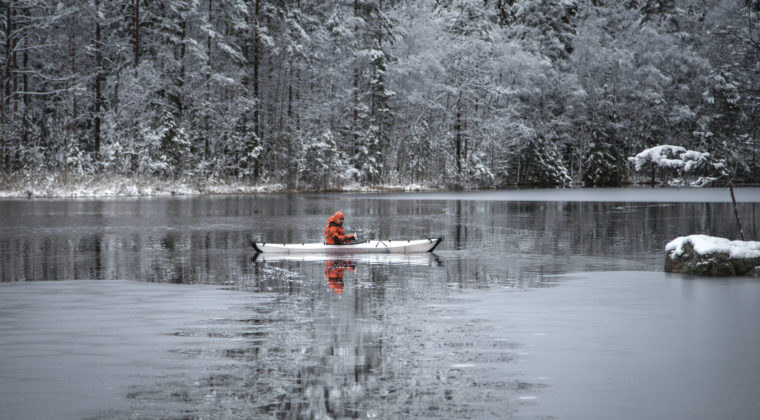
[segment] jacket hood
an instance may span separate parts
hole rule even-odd
[[[328,223],[332,223],[341,224],[340,219],[342,219],[344,218],[344,214],[340,211],[338,211],[328,219]]]

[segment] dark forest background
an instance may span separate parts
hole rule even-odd
[[[329,189],[351,184],[368,185],[414,184],[452,188],[488,188],[518,185],[549,186],[613,186],[633,180],[627,157],[656,144],[671,144],[708,152],[727,161],[736,182],[760,182],[760,0],[209,0],[5,0],[0,3],[0,178],[8,182],[44,176],[75,178],[111,176],[281,184],[293,189]]]

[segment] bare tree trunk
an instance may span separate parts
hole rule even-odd
[[[22,120],[23,132],[22,137],[25,144],[28,142],[30,132],[29,115],[30,98],[28,92],[29,92],[28,75],[28,60],[29,62],[28,48],[24,48],[22,56],[23,67],[22,84],[22,89],[23,95],[22,99],[23,103],[23,115]]]
[[[74,25],[77,18],[71,18],[68,22],[68,34],[70,65],[71,74],[73,79],[77,73],[76,62],[75,34]],[[76,121],[78,117],[78,106],[77,95],[74,89],[74,81],[69,86],[72,90],[72,123],[70,128],[73,129],[76,125]]]
[[[94,151],[99,153],[101,141],[101,120],[102,98],[103,61],[101,30],[100,16],[100,0],[95,0],[95,49],[96,61],[95,94],[94,117]]]
[[[120,78],[121,70],[116,71],[116,79],[114,84],[113,103],[113,115],[118,116],[119,110],[119,96]]]
[[[207,37],[207,60],[206,83],[206,101],[204,113],[205,114],[204,119],[205,132],[204,139],[204,157],[207,158],[210,156],[209,136],[210,127],[209,122],[210,121],[209,114],[210,100],[211,92],[210,83],[212,63],[211,58],[211,43],[212,39],[210,33]],[[211,25],[213,9],[213,0],[209,0],[208,9],[208,24]]]
[[[288,122],[287,126],[290,127],[291,125],[293,114],[293,109],[292,105],[293,99],[293,80],[292,76],[293,72],[291,65],[289,69],[288,88],[288,95],[287,114],[287,118]]]
[[[180,73],[177,83],[178,87],[177,98],[177,107],[180,119],[184,112],[185,105],[184,100],[184,90],[186,75],[186,66],[185,62],[186,48],[185,41],[187,30],[187,23],[185,17],[182,15],[180,25],[180,42],[179,51]]]
[[[461,175],[462,169],[462,164],[461,160],[462,152],[462,123],[461,100],[461,92],[460,94],[460,98],[457,102],[456,107],[456,116],[454,125],[455,137],[455,150],[457,173],[459,175]]]
[[[13,111],[15,114],[18,110],[18,76],[17,72],[18,68],[17,57],[17,48],[18,40],[15,33],[16,27],[16,23],[10,19],[12,19],[11,15],[14,14],[15,10],[11,11],[11,5],[8,6],[9,15],[8,22],[10,30],[11,48],[10,53],[12,62],[8,73],[10,78],[12,78],[12,91]]]
[[[260,121],[259,112],[261,101],[260,102],[259,79],[260,49],[259,45],[260,41],[259,25],[260,9],[260,5],[259,0],[255,0],[255,10],[254,14],[255,18],[255,27],[253,47],[254,50],[253,55],[253,81],[255,102],[253,115],[254,125],[254,131],[258,139],[260,139]],[[258,180],[260,168],[259,159],[256,159],[254,167],[254,180]]]
[[[287,172],[288,188],[293,189],[295,185],[295,179],[297,176],[297,169],[295,152],[294,147],[294,132],[292,128],[293,120],[293,73],[292,62],[289,68],[287,116],[287,125],[286,136],[288,161],[287,164],[288,170]]]
[[[734,189],[733,183],[729,179],[728,184],[730,193],[733,205],[734,213],[737,223],[740,235],[742,241],[745,241],[745,237],[743,231],[741,220],[739,215],[737,203],[735,198]]]
[[[133,65],[136,75],[140,59],[140,45],[141,41],[140,26],[140,0],[133,0],[133,31],[132,35],[133,41]]]
[[[355,63],[353,71],[353,139],[354,145],[357,145],[358,137],[358,127],[359,105],[359,74],[358,63]],[[354,0],[354,18],[358,17],[359,11],[358,0]],[[354,29],[357,37],[358,37],[358,25],[356,25]]]
[[[4,70],[3,74],[2,87],[3,96],[2,107],[2,112],[3,120],[6,115],[6,111],[10,109],[10,101],[11,97],[10,84],[12,68],[11,65],[12,43],[13,32],[12,29],[13,26],[11,1],[7,1],[6,7],[5,44]]]
[[[301,129],[301,115],[300,111],[295,113],[296,131],[300,133]],[[296,104],[300,104],[300,89],[297,87],[295,91],[295,100]],[[300,77],[300,70],[299,68],[296,72],[296,80],[297,82],[301,80]]]

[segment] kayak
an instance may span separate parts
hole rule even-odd
[[[372,240],[342,245],[329,245],[321,242],[313,243],[297,243],[293,244],[281,243],[250,242],[256,253],[308,254],[353,254],[382,253],[402,254],[432,252],[440,243],[444,238],[440,237],[438,238],[432,238],[416,240]]]
[[[322,263],[347,260],[352,264],[381,265],[430,266],[442,266],[443,262],[436,254],[431,252],[413,253],[362,253],[342,254],[338,255],[323,253],[311,253],[291,254],[266,252],[268,253],[256,253],[251,258],[251,262],[260,263],[298,262],[315,263]]]

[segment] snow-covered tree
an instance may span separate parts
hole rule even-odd
[[[299,163],[299,174],[302,182],[311,188],[318,189],[333,189],[338,188],[352,179],[357,175],[356,171],[350,164],[348,157],[338,149],[333,133],[328,130],[319,136],[308,140],[303,146],[301,159]]]
[[[694,0],[626,0],[622,2],[574,0],[354,0],[337,2],[249,0],[91,1],[14,0],[0,3],[0,172],[6,175],[68,172],[88,176],[112,174],[230,178],[324,188],[350,181],[368,184],[415,182],[471,188],[522,184],[567,185],[567,176],[587,185],[616,185],[627,171],[620,158],[665,142],[722,156],[736,181],[758,181],[760,171],[760,86],[759,61],[760,7],[756,0],[722,0],[715,4]],[[332,133],[333,150],[342,156],[341,179],[322,182],[301,165],[308,159],[301,145],[316,145],[325,131]],[[176,157],[177,150],[189,151],[192,163]]]
[[[250,121],[240,121],[237,127],[229,141],[229,155],[230,164],[226,166],[227,171],[231,174],[239,178],[255,179],[259,171],[260,160],[263,150],[261,143],[255,132],[255,125]]]
[[[359,138],[356,147],[356,152],[352,159],[353,165],[358,171],[360,179],[363,183],[371,185],[379,181],[382,169],[382,151],[380,137],[380,128],[376,126],[370,126],[364,135]]]
[[[611,134],[605,132],[593,131],[591,134],[592,138],[583,161],[583,184],[588,187],[603,186],[620,186],[624,179],[625,173],[624,156],[622,155],[620,146],[611,139]]]
[[[635,167],[635,171],[640,171],[648,167],[653,168],[662,168],[668,171],[672,176],[683,177],[698,177],[691,185],[699,187],[707,186],[717,181],[722,180],[727,183],[741,240],[745,240],[742,225],[737,206],[732,178],[724,160],[714,158],[710,153],[688,150],[680,146],[666,145],[660,145],[647,149],[628,159]]]
[[[538,136],[533,138],[527,143],[522,151],[522,156],[518,158],[522,171],[522,178],[525,184],[539,186],[566,187],[572,182],[569,173],[562,160],[559,152],[555,143],[542,137]]]

